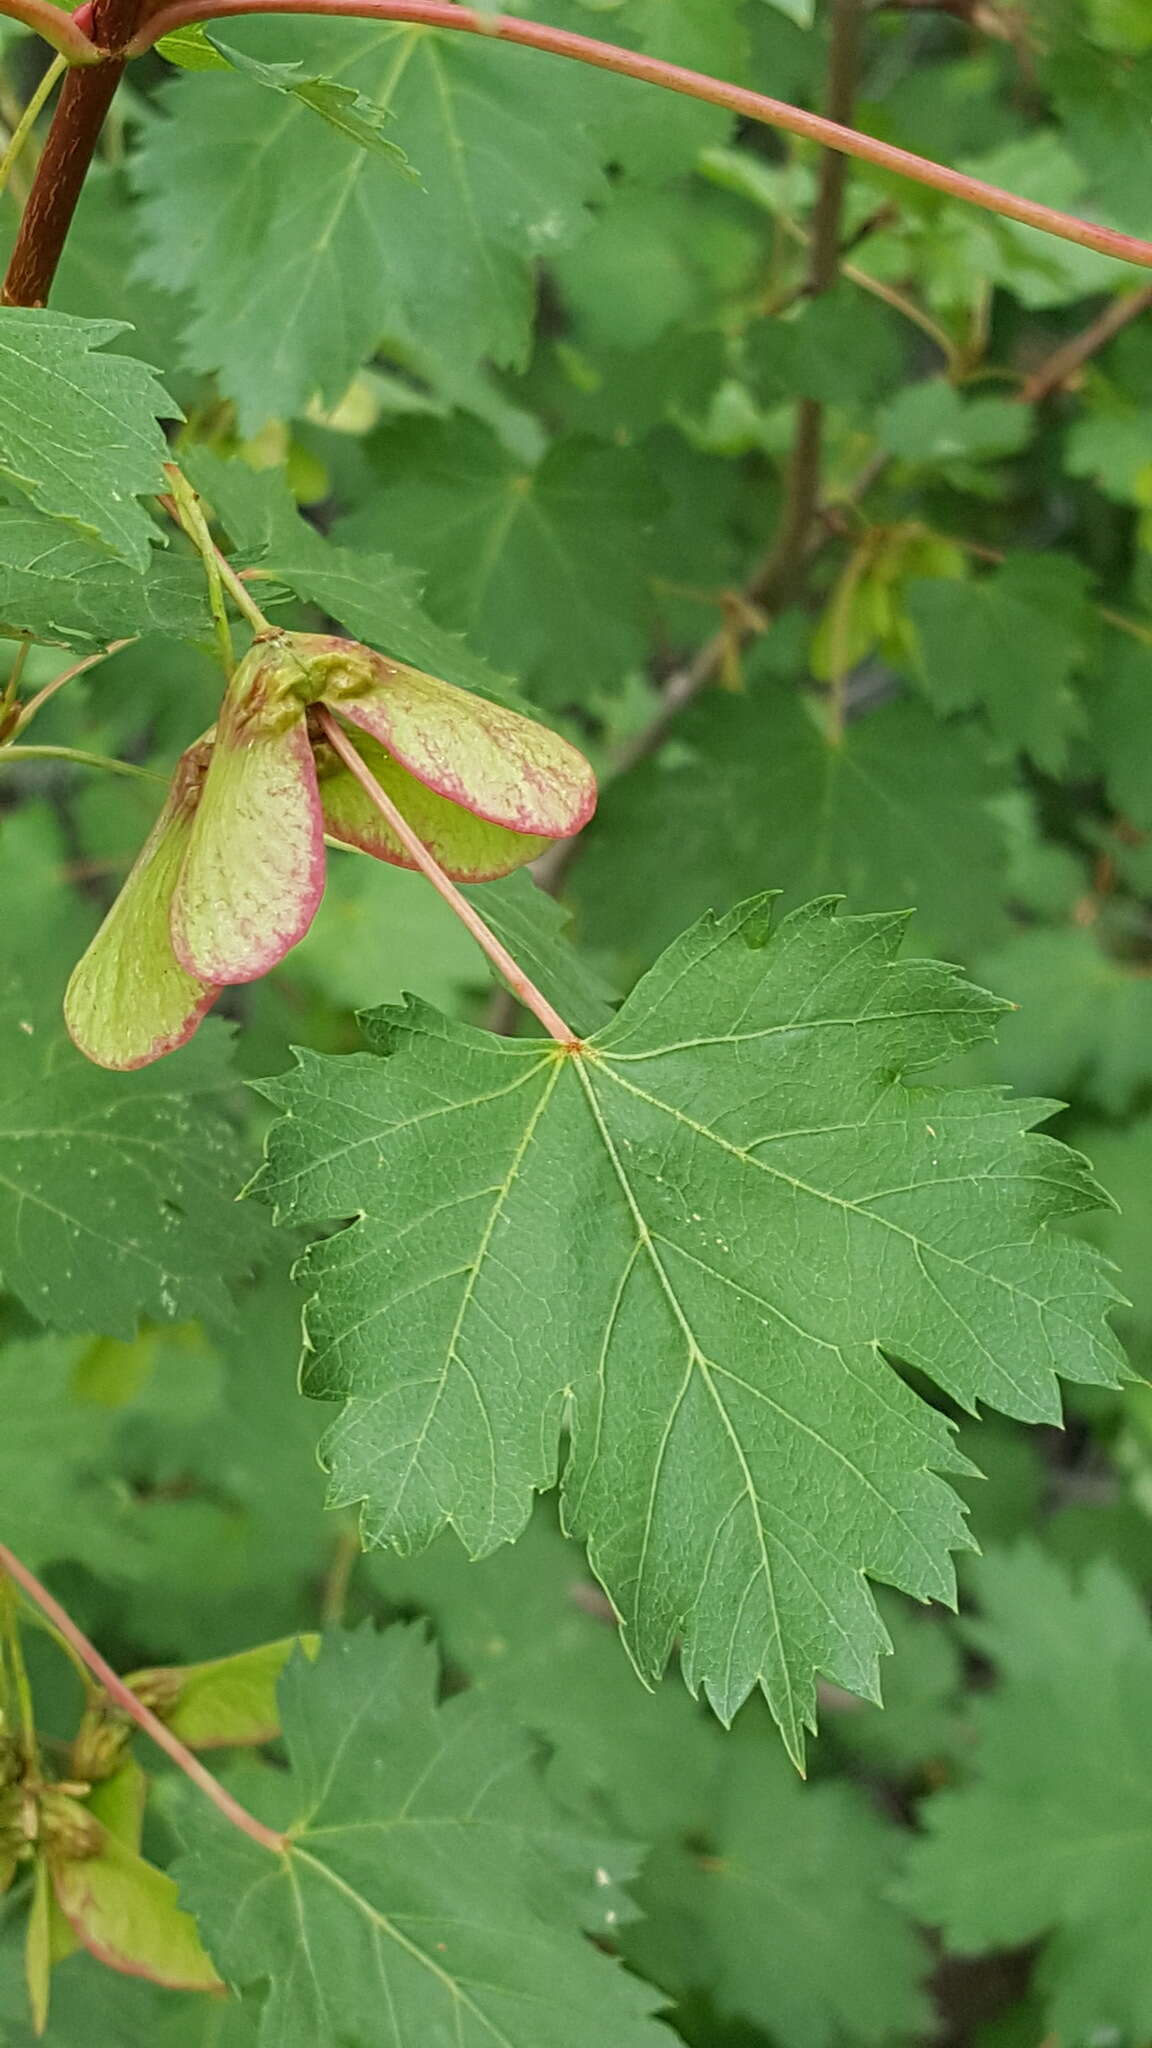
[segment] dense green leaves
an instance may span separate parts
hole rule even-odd
[[[244,1155],[228,1118],[229,1058],[226,1035],[217,1030],[149,1077],[109,1075],[92,1067],[67,1043],[51,982],[47,994],[9,983],[0,1019],[3,1048],[0,1123],[4,1162],[0,1179],[0,1275],[36,1316],[58,1328],[131,1336],[140,1315],[172,1320],[198,1313],[219,1314],[227,1304],[226,1281],[248,1272],[264,1235],[257,1222],[233,1206]]]
[[[98,545],[69,531],[66,525],[29,509],[0,506],[0,618],[8,629],[85,650],[150,631],[191,640],[210,630],[202,574],[187,560],[153,550],[144,570],[111,559]]]
[[[0,309],[0,358],[4,367],[0,422],[0,479],[39,510],[142,571],[147,564],[154,525],[138,499],[162,488],[165,445],[157,418],[171,418],[177,410],[152,373],[133,358],[101,352],[123,329],[123,322],[79,319],[44,311]]]
[[[649,954],[703,909],[721,909],[746,886],[781,887],[791,903],[832,888],[847,894],[852,910],[916,905],[922,942],[943,951],[965,948],[999,926],[1004,837],[990,804],[1002,780],[975,733],[958,726],[944,727],[912,700],[890,703],[850,723],[838,741],[822,730],[819,707],[782,682],[752,684],[746,696],[713,694],[681,720],[677,735],[689,752],[674,766],[647,764],[607,791],[575,884],[591,931],[631,955]]]
[[[436,1659],[419,1631],[395,1631],[378,1641],[369,1632],[329,1642],[314,1669],[296,1660],[281,1682],[281,1707],[292,1772],[276,1789],[276,1803],[291,1828],[291,1843],[277,1860],[203,1808],[188,1810],[189,1853],[176,1868],[184,1901],[196,1910],[210,1948],[233,1983],[272,1978],[259,2038],[269,2048],[337,2048],[357,2036],[415,2048],[441,2037],[469,2048],[580,2048],[604,2030],[620,2048],[657,2048],[664,2034],[645,2017],[656,1997],[580,1939],[580,1929],[610,1933],[626,1908],[613,1883],[631,1869],[627,1852],[563,1823],[539,1788],[529,1747],[472,1696],[435,1706]]]
[[[409,185],[370,151],[350,155],[348,141],[315,122],[296,98],[272,115],[259,86],[212,74],[175,83],[139,162],[150,236],[149,275],[168,288],[190,291],[197,309],[186,343],[194,367],[217,372],[247,431],[304,406],[315,393],[334,403],[384,333],[444,350],[463,362],[523,363],[528,338],[531,260],[563,246],[585,224],[587,204],[606,190],[598,157],[587,132],[587,87],[579,71],[532,53],[403,25],[282,23],[234,29],[232,40],[248,55],[301,65],[361,92],[394,113],[390,134],[420,174],[420,186]]]
[[[781,1752],[766,1751],[764,1726],[750,1710],[722,1747],[701,1832],[707,1851],[658,1859],[639,1897],[655,1914],[653,1926],[638,1928],[637,1944],[642,1961],[658,1981],[683,1981],[710,1988],[721,2011],[756,2020],[775,2039],[809,2048],[900,2039],[930,2021],[927,2003],[918,1990],[927,1954],[906,1916],[888,1897],[898,1867],[899,1837],[849,1784],[802,1784]],[[661,1919],[675,1907],[682,1918],[670,1954],[660,1952]]]
[[[1080,1247],[1036,1236],[1045,1219],[1092,1206],[1097,1196],[1080,1160],[1020,1131],[1046,1109],[924,1087],[899,1078],[985,1036],[1000,1005],[941,968],[894,962],[903,919],[838,920],[823,902],[769,930],[767,904],[756,900],[720,923],[705,919],[670,950],[583,1056],[492,1044],[419,1009],[371,1022],[377,1056],[335,1063],[303,1054],[298,1074],[266,1088],[284,1112],[259,1186],[289,1216],[361,1219],[308,1254],[308,1388],[348,1402],[327,1447],[336,1501],[361,1501],[365,1535],[409,1550],[450,1520],[476,1555],[519,1532],[532,1490],[552,1478],[565,1400],[574,1406],[565,1508],[623,1618],[638,1668],[655,1676],[681,1633],[687,1675],[727,1717],[759,1681],[795,1753],[814,1717],[816,1672],[872,1694],[883,1635],[863,1588],[862,1571],[946,1599],[964,1526],[938,1472],[961,1469],[946,1425],[905,1388],[879,1356],[880,1346],[926,1371],[966,1407],[980,1400],[1036,1420],[1058,1413],[1054,1372],[1109,1384],[1120,1360],[1100,1321],[1110,1286]]]
[[[1143,1603],[1108,1564],[1089,1569],[1079,1587],[1036,1552],[1022,1551],[1011,1559],[989,1560],[978,1577],[983,1616],[971,1636],[997,1669],[999,1684],[980,1709],[971,1783],[931,1799],[923,1811],[928,1833],[913,1857],[904,1894],[924,1918],[943,1925],[950,1948],[966,1953],[1046,1938],[1037,1975],[1049,2027],[1074,2040],[1106,2026],[1137,2039],[1152,2025],[1152,1976],[1147,1898],[1152,1856],[1152,1757],[1149,1746],[1152,1640]]]
[[[349,539],[395,547],[427,568],[428,600],[443,623],[460,629],[498,665],[517,672],[545,702],[580,701],[599,685],[618,683],[642,651],[649,526],[664,502],[657,480],[637,451],[615,451],[576,439],[545,455],[536,467],[518,459],[476,422],[449,428],[414,421],[381,439],[378,458],[382,481],[369,512],[348,524]]]
[[[190,1667],[175,1723],[195,1742],[271,1736],[282,1642],[330,1631],[325,1660],[286,1679],[287,1751],[211,1755],[236,1798],[300,1836],[281,1860],[239,1835],[161,1764],[152,1782],[146,1853],[163,1871],[186,1833],[182,1881],[232,1990],[197,1998],[70,1956],[53,1971],[48,2048],[375,2048],[684,2042],[695,2048],[902,2048],[910,2040],[1137,2044],[1149,2036],[1146,1615],[1152,1572],[1152,1400],[1101,1330],[1106,1302],[1138,1371],[1152,1358],[1152,626],[1152,337],[1136,271],[858,163],[847,167],[833,288],[810,290],[820,156],[709,106],[485,39],[397,24],[279,20],[200,32],[130,68],[44,312],[9,309],[0,429],[0,726],[40,705],[0,765],[0,901],[8,1047],[0,1115],[0,1526],[119,1669]],[[58,993],[145,840],[163,783],[98,772],[101,755],[160,776],[217,717],[224,683],[200,564],[150,499],[171,453],[203,493],[217,539],[277,627],[346,636],[497,701],[524,687],[602,772],[603,808],[556,886],[556,860],[466,893],[589,1049],[560,1057],[421,878],[336,850],[311,932],[268,978],[228,992],[194,1051],[143,1075],[95,1075],[62,1041]],[[1000,11],[862,7],[854,125],[1047,202],[1151,234],[1152,34],[1142,0],[1031,0]],[[831,0],[549,0],[547,18],[814,107],[827,106]],[[22,1957],[39,1788],[11,1736],[24,1710],[0,1605],[1,2048],[32,2048]],[[78,1679],[46,1631],[22,1629],[46,1774],[87,1780]],[[0,24],[0,102],[9,129],[44,61],[22,28]],[[1028,1129],[1051,1105],[1013,1102],[999,1084],[1072,1103],[1063,1125],[1120,1207],[1098,1209],[1086,1167]],[[273,1112],[237,1075],[266,1077],[281,1110],[265,1175],[285,1227],[238,1201]],[[761,1676],[795,1755],[818,1705],[824,1731],[801,1783],[757,1699],[720,1724]],[[729,908],[758,889],[849,899],[780,923]],[[9,239],[50,118],[44,113],[1,202]],[[301,1296],[287,1277],[306,1235],[307,1391],[296,1391]],[[894,958],[897,914],[915,905],[910,943],[973,976]],[[75,660],[124,637],[133,643],[44,698]],[[372,1633],[420,1613],[438,1636],[444,1674],[418,1632]],[[69,1882],[106,1908],[109,1859]],[[242,880],[286,849],[252,830]],[[461,775],[463,719],[439,737]],[[250,629],[228,599],[237,658]]]

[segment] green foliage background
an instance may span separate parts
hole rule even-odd
[[[1152,315],[1145,311],[1035,402],[1028,380],[1140,277],[1119,264],[859,166],[850,175],[841,280],[821,297],[803,290],[817,157],[692,102],[496,43],[360,22],[230,23],[226,54],[202,74],[153,56],[132,68],[90,178],[49,315],[0,314],[0,343],[39,326],[0,403],[0,620],[32,637],[25,694],[113,637],[133,640],[45,708],[33,738],[164,772],[214,714],[220,683],[194,558],[150,526],[160,421],[277,621],[340,628],[481,692],[520,688],[602,771],[602,806],[563,882],[566,921],[522,875],[474,894],[565,1015],[592,1031],[694,918],[775,889],[787,910],[833,892],[852,914],[916,909],[905,953],[949,961],[1011,1003],[994,1043],[965,1028],[899,1044],[893,1063],[946,1055],[945,1082],[1057,1099],[1051,1131],[1085,1154],[1118,1205],[1059,1225],[1117,1262],[1127,1383],[1069,1349],[1064,1423],[1022,1372],[1016,1421],[974,1416],[988,1385],[936,1380],[908,1337],[900,1414],[959,1424],[953,1466],[980,1554],[961,1554],[959,1615],[881,1589],[883,1710],[829,1681],[867,1683],[880,1638],[858,1604],[867,1554],[844,1539],[837,1613],[814,1647],[822,1720],[802,1783],[748,1680],[704,1689],[738,1717],[727,1734],[654,1645],[640,1686],[585,1557],[545,1500],[519,1542],[471,1564],[451,1529],[418,1555],[357,1550],[350,1506],[326,1507],[317,1450],[339,1394],[372,1392],[344,1359],[296,1391],[300,1297],[289,1271],[318,1222],[390,1230],[388,1214],[278,1139],[264,1183],[294,1188],[280,1215],[235,1196],[257,1171],[272,1109],[323,1097],[374,1117],[379,1063],[363,1057],[357,1015],[413,994],[444,1013],[421,1057],[509,1020],[470,941],[415,876],[335,853],[317,924],[271,979],[231,993],[191,1047],[141,1076],[97,1075],[61,1041],[60,990],[154,817],[160,787],[46,759],[5,766],[0,784],[0,1390],[0,1536],[44,1576],[119,1669],[211,1658],[324,1622],[360,1629],[285,1678],[285,1759],[225,1758],[222,1774],[260,1810],[313,1831],[303,1924],[346,1978],[312,1993],[259,1886],[261,1857],[163,1776],[147,1844],[176,1874],[236,1995],[225,2003],[157,1989],[74,1955],[58,1968],[47,2043],[400,2048],[646,2048],[881,2048],[914,2040],[1139,2048],[1152,2032],[1152,886]],[[877,7],[866,19],[857,124],[1010,188],[1152,238],[1152,18],[1140,0],[996,0],[971,14]],[[828,21],[799,0],[555,0],[540,16],[813,105],[822,95]],[[467,2006],[343,1923],[337,1883],[405,1891],[405,1911],[470,1928],[467,1970],[502,2002]],[[823,408],[820,545],[768,617],[755,578],[779,519],[799,404]],[[528,1488],[556,1474],[524,1369],[518,1425],[531,1440],[478,1548],[515,1533]],[[389,1433],[346,1413],[327,1456],[342,1503],[360,1500]],[[701,648],[720,632],[712,679],[637,766],[613,772]],[[26,2048],[19,1885],[0,1928],[0,2044]],[[99,462],[79,479],[27,425],[47,407],[66,445],[73,405],[107,420]],[[35,1640],[29,1654],[47,1726],[66,1734],[75,1703],[66,1669]],[[28,96],[42,59],[13,26],[2,45],[3,119]],[[854,1083],[851,1059],[821,1050],[811,1114],[824,1130]],[[334,1882],[321,1836],[352,1818],[378,1833]],[[402,1855],[395,1798],[450,1769]],[[443,1524],[450,1485],[397,1526],[404,1552]],[[798,1750],[807,1680],[785,1676],[771,1702]],[[903,1561],[884,1576],[925,1597],[948,1583]],[[531,1318],[546,1318],[553,1248],[543,1246]],[[307,1255],[310,1276],[351,1256],[327,1236]],[[486,1808],[485,1759],[515,1788]],[[684,1631],[684,1670],[696,1684],[706,1652]],[[325,1057],[284,1081],[293,1045]],[[484,1058],[530,1064],[529,1043]]]

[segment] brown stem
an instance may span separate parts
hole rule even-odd
[[[90,24],[91,42],[97,50],[111,53],[100,62],[74,67],[66,76],[22,218],[0,295],[0,304],[37,308],[46,305],[91,160],[126,63],[125,49],[138,24],[144,0],[93,0]]]
[[[723,107],[742,117],[783,130],[1076,244],[1152,270],[1152,243],[1062,212],[785,102],[668,62],[543,23],[462,6],[454,0],[173,0],[150,14],[128,48],[129,57],[141,54],[167,33],[197,21],[260,14],[302,15],[404,22],[507,41],[571,59]],[[83,5],[74,18],[78,27],[85,27],[90,11]]]
[[[325,736],[404,846],[417,866],[462,922],[526,1008],[534,1014],[547,1033],[566,1050],[579,1050],[582,1043],[446,874],[373,775],[327,706],[319,705],[315,714]]]
[[[781,525],[759,594],[771,607],[792,600],[802,579],[807,558],[808,540],[819,500],[822,469],[824,407],[819,401],[807,397],[798,402]],[[828,148],[822,157],[819,188],[811,222],[806,291],[816,297],[830,289],[839,275],[841,234],[848,165],[845,155]],[[859,66],[863,0],[833,0],[825,94],[825,117],[842,125],[851,121]]]
[[[734,650],[747,642],[758,629],[753,620],[764,599],[776,552],[773,548],[755,570],[742,592],[735,625],[730,623],[707,640],[688,665],[672,674],[664,686],[655,715],[617,752],[610,767],[613,780],[659,752],[682,711],[715,679]],[[807,540],[810,557],[818,554],[828,538],[842,530],[839,516],[846,507],[857,505],[878,480],[891,458],[885,453],[872,458],[843,498],[818,509],[823,528],[815,524]],[[558,894],[585,841],[584,831],[567,840],[557,842],[532,867],[538,885],[553,895]]]
[[[1130,295],[1117,296],[1079,333],[1053,352],[1030,376],[1017,395],[1020,402],[1027,404],[1039,402],[1063,385],[1096,353],[1129,323],[1152,309],[1152,285]]]
[[[154,1741],[232,1824],[266,1849],[281,1854],[287,1846],[287,1838],[265,1826],[242,1806],[118,1676],[51,1593],[5,1544],[0,1543],[0,1568],[20,1588],[93,1674],[109,1698]]]

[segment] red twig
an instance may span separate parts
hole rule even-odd
[[[0,1543],[0,1567],[21,1589],[26,1596],[51,1622],[54,1628],[99,1681],[106,1694],[160,1747],[231,1823],[263,1847],[278,1854],[287,1848],[287,1838],[264,1825],[244,1808],[115,1673],[52,1594],[4,1544]]]
[[[1152,310],[1152,287],[1145,287],[1135,293],[1115,297],[1092,322],[1049,356],[1029,377],[1017,395],[1021,403],[1030,404],[1038,402],[1058,389],[1130,322]]]
[[[408,851],[423,874],[460,919],[522,1003],[535,1015],[550,1036],[567,1049],[578,1049],[581,1041],[527,976],[470,903],[454,885],[375,778],[332,713],[322,705],[314,709],[325,736]]]
[[[137,26],[142,0],[93,0],[84,23],[83,55],[66,49],[74,65],[65,78],[21,221],[0,296],[5,305],[29,307],[45,306],[98,138],[127,61],[124,48]]]
[[[775,127],[909,178],[984,209],[1142,267],[1152,268],[1152,243],[1086,221],[1019,196],[785,102],[646,55],[544,24],[504,15],[487,15],[445,0],[174,0],[151,15],[128,46],[129,56],[141,54],[165,34],[198,21],[256,14],[299,14],[398,21],[486,36],[563,56],[721,106],[738,115]],[[74,18],[83,27],[89,11],[82,7]]]
[[[84,66],[100,62],[103,55],[75,20],[49,0],[1,0],[0,14],[20,22],[37,33],[72,64]]]

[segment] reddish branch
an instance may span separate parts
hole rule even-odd
[[[1152,285],[1134,294],[1119,296],[1112,300],[1092,322],[1049,356],[1030,376],[1017,395],[1022,404],[1036,403],[1060,388],[1093,356],[1127,325],[1152,309]]]
[[[408,22],[507,41],[579,61],[724,107],[739,116],[772,126],[919,182],[998,214],[1142,267],[1152,268],[1152,243],[1091,223],[996,187],[795,106],[662,60],[544,24],[503,15],[490,15],[443,0],[175,0],[149,16],[129,46],[129,57],[141,53],[167,32],[199,21],[255,14],[302,14]],[[83,28],[90,18],[88,8],[81,8],[74,19]]]
[[[824,435],[824,407],[818,400],[803,397],[797,405],[782,519],[776,544],[755,595],[770,606],[789,601],[803,577],[810,534],[820,494]],[[839,275],[841,228],[849,162],[841,151],[826,148],[822,159],[819,185],[811,224],[809,261],[804,290],[811,296],[821,295],[834,285]],[[849,123],[855,100],[862,22],[862,0],[834,0],[831,18],[825,102],[827,117],[839,124]]]
[[[501,15],[492,16],[440,0],[176,0],[141,19],[141,0],[90,0],[68,21],[37,0],[0,0],[0,11],[33,24],[78,67],[66,81],[21,226],[1,297],[7,304],[45,304],[99,131],[126,58],[142,54],[165,34],[198,21],[261,13],[361,18],[410,23],[487,36],[560,55],[708,102],[906,177],[1003,216],[1146,268],[1152,268],[1152,244],[1047,207],[770,97],[654,58],[544,24]]]
[[[288,1845],[284,1836],[267,1827],[245,1809],[125,1683],[100,1654],[52,1594],[7,1546],[0,1543],[0,1567],[47,1619],[54,1630],[95,1677],[109,1699],[161,1748],[231,1823],[263,1847],[278,1853]]]
[[[98,62],[76,65],[67,73],[23,216],[0,296],[3,304],[36,307],[46,303],[91,159],[126,62],[125,46],[138,25],[142,0],[94,0],[85,29],[95,50],[111,53]]]

